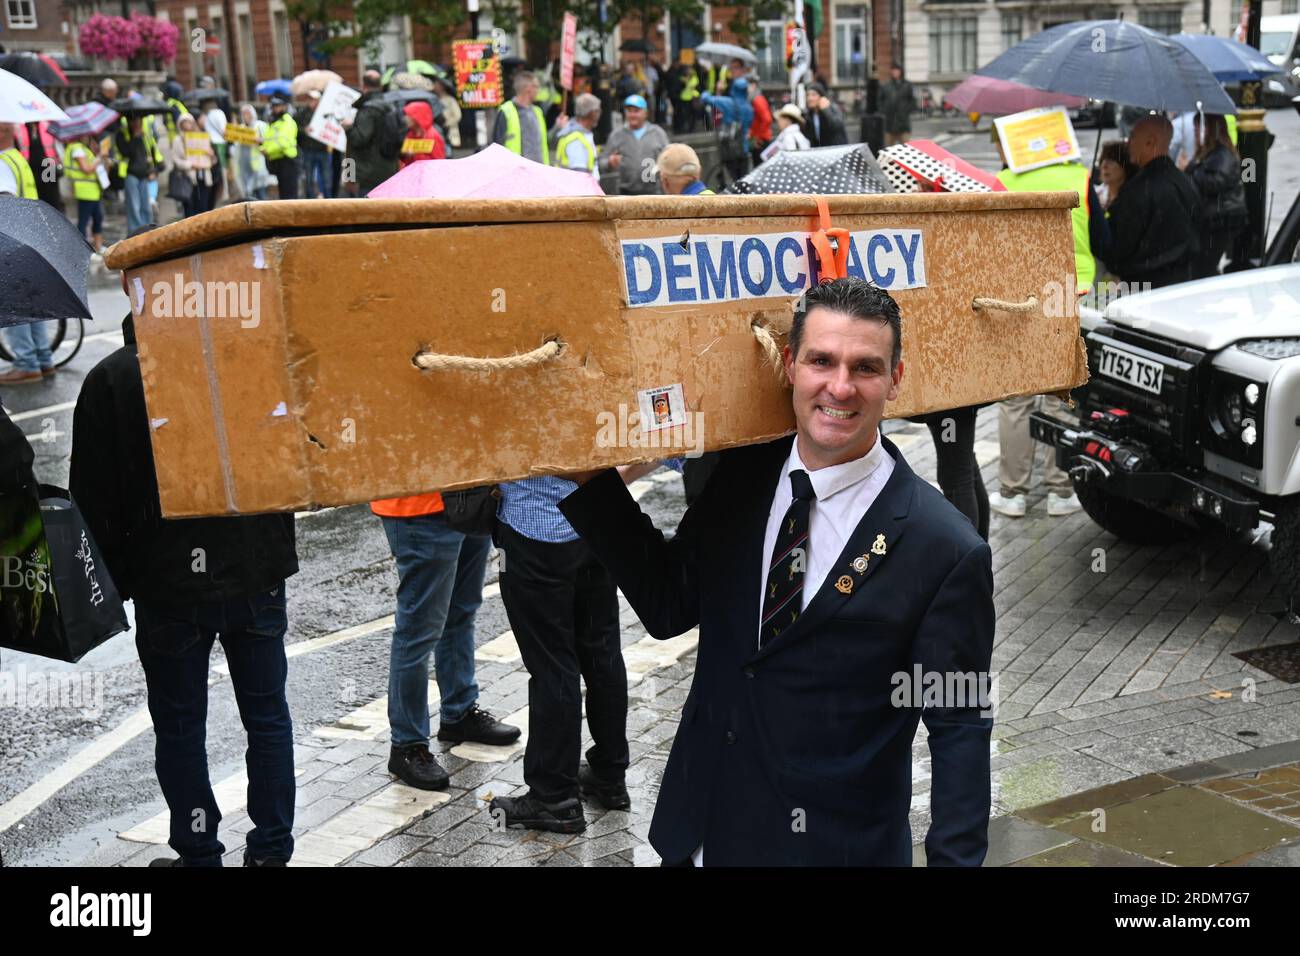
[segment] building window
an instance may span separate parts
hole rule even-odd
[[[229,66],[230,58],[230,52],[227,47],[228,43],[228,38],[223,17],[219,15],[211,15],[210,20],[211,26],[208,36],[217,38],[218,49],[217,53],[213,58],[213,74],[218,86],[229,87],[232,82]]]
[[[783,83],[787,77],[785,58],[785,23],[781,21],[760,21],[757,25],[760,36],[765,43],[756,51],[759,57],[758,70],[760,80],[765,83]]]
[[[189,59],[191,79],[191,86],[197,86],[198,79],[203,75],[203,54],[202,50],[203,44],[195,42],[196,32],[200,29],[197,18],[191,17],[186,20],[186,38],[189,51]]]
[[[835,15],[834,40],[836,81],[860,86],[863,81],[868,54],[868,35],[866,21],[866,7],[862,5],[838,5],[834,7]]]
[[[1291,14],[1295,14],[1300,11],[1300,0],[1282,0],[1280,13],[1284,15]]]
[[[1002,49],[1004,51],[1016,45],[1024,39],[1024,24],[1023,15],[1019,13],[1003,13],[1001,20]]]
[[[968,74],[976,69],[977,18],[972,16],[955,17],[930,17],[930,73],[946,75]]]
[[[10,27],[16,29],[36,29],[38,25],[35,8],[35,0],[6,0],[7,18]]]
[[[291,77],[294,73],[292,50],[288,16],[284,10],[277,10],[273,13],[276,60],[276,74],[280,77]]]
[[[240,46],[240,59],[244,75],[245,96],[251,99],[254,95],[258,74],[254,38],[250,14],[237,14],[238,29]]]
[[[1157,32],[1171,35],[1182,31],[1182,13],[1180,9],[1139,9],[1139,24]]]

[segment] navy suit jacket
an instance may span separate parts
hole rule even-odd
[[[759,650],[759,596],[769,557],[762,553],[768,513],[793,439],[729,450],[669,541],[644,516],[614,471],[600,475],[563,500],[559,508],[606,565],[650,634],[663,640],[699,626],[696,671],[661,784],[649,837],[656,851],[667,861],[683,861],[703,842],[705,864],[911,865],[912,743],[920,718],[927,724],[932,765],[931,824],[925,844],[929,865],[980,865],[985,857],[990,803],[990,738],[992,722],[972,694],[959,706],[920,706],[896,675],[961,674],[989,674],[995,622],[990,549],[963,515],[912,471],[895,445],[881,436],[896,467],[827,576],[798,620]],[[883,534],[884,554],[872,549]]]

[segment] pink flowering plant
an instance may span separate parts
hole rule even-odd
[[[138,53],[151,59],[166,63],[175,60],[179,30],[174,24],[139,13],[133,13],[131,19],[141,38]]]
[[[128,60],[136,54],[141,45],[141,35],[135,23],[122,17],[95,14],[82,25],[79,32],[79,39],[82,52],[88,55],[107,60]]]

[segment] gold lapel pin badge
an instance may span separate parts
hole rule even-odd
[[[860,574],[865,572],[869,563],[870,553],[855,558],[852,562],[852,567],[854,571]]]
[[[884,535],[880,532],[876,537],[871,549],[872,554],[882,555],[886,555],[886,544]]]
[[[847,575],[841,575],[834,586],[842,593],[847,594],[851,593],[853,586],[853,580]]]

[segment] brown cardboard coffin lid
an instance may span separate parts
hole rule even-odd
[[[1057,208],[1066,209],[1079,205],[1077,193],[1066,191],[812,196],[789,194],[753,196],[652,196],[574,197],[535,199],[315,199],[237,203],[118,242],[109,249],[104,261],[110,269],[120,270],[272,234],[333,232],[339,229],[369,231],[449,225],[542,222],[740,218],[803,214],[816,218],[818,198],[825,200],[833,222],[836,215],[905,213],[929,213]]]

